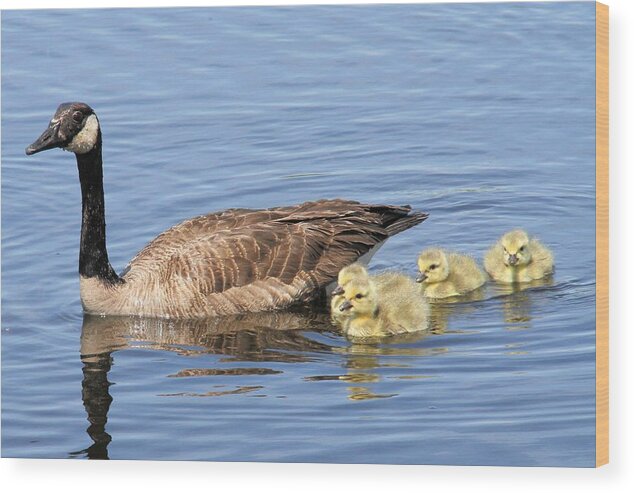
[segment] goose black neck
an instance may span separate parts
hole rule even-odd
[[[102,161],[101,136],[99,131],[97,144],[92,150],[84,154],[76,154],[77,163],[82,195],[82,221],[79,260],[79,272],[81,276],[90,278],[95,277],[112,284],[120,282],[120,279],[110,265],[106,248],[105,204],[104,199]]]

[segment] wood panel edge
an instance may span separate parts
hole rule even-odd
[[[596,172],[596,334],[596,449],[595,466],[599,467],[609,462],[609,7],[596,1]]]

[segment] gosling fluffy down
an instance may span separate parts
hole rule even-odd
[[[338,322],[344,333],[353,338],[381,337],[386,336],[426,330],[429,322],[429,305],[414,282],[407,276],[396,273],[384,273],[376,276],[356,277],[347,283],[343,294],[344,300],[337,309],[345,315],[338,318]]]
[[[486,274],[471,257],[455,253],[447,252],[439,248],[433,248],[423,251],[418,258],[419,275],[416,280],[421,285],[424,295],[429,298],[440,299],[464,295],[482,286],[486,281]]]
[[[550,275],[554,272],[554,258],[552,252],[535,238],[531,238],[524,230],[517,229],[504,234],[494,246],[486,253],[484,261],[485,269],[494,280],[504,283],[529,282],[540,279]]]
[[[368,272],[365,266],[359,263],[354,263],[341,269],[338,274],[337,285],[332,293],[331,304],[331,319],[336,325],[342,319],[348,316],[349,312],[338,309],[345,299],[344,294],[345,288],[349,283],[355,279],[367,279],[369,276]]]

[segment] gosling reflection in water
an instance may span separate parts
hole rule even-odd
[[[433,334],[443,334],[448,333],[463,332],[450,329],[452,319],[463,318],[476,311],[481,308],[476,303],[487,299],[485,287],[480,287],[462,296],[436,300],[430,299],[430,328]]]
[[[345,365],[346,373],[341,375],[319,375],[306,377],[305,380],[314,382],[329,381],[339,381],[347,384],[348,399],[355,401],[390,398],[399,395],[395,393],[380,393],[372,390],[373,384],[380,384],[384,378],[380,375],[381,368],[409,368],[407,364],[401,361],[400,358],[433,356],[446,353],[449,349],[445,347],[427,348],[413,345],[421,342],[429,336],[429,332],[420,332],[393,336],[386,338],[365,338],[363,343],[355,342],[349,346],[333,348],[333,351],[346,356]],[[414,380],[418,379],[429,378],[429,375],[400,375],[387,378]]]
[[[382,381],[381,375],[375,371],[384,368],[402,368],[406,374],[408,366],[399,359],[403,357],[427,357],[446,353],[449,349],[445,347],[435,348],[428,348],[412,346],[401,347],[400,344],[410,344],[419,343],[427,337],[428,333],[414,333],[391,337],[389,346],[377,343],[371,344],[360,344],[356,343],[344,349],[348,357],[346,363],[347,374],[340,379],[353,385],[347,387],[349,400],[360,401],[396,397],[398,393],[382,393],[373,391],[372,386]],[[412,375],[404,374],[387,378],[409,379],[428,378],[428,375]]]
[[[230,361],[277,362],[298,362],[310,360],[309,352],[331,352],[333,347],[304,337],[303,331],[321,332],[330,330],[328,314],[302,310],[295,312],[281,312],[254,314],[203,320],[170,320],[123,317],[104,317],[84,315],[81,337],[81,360],[83,364],[82,398],[89,422],[87,432],[93,443],[85,449],[70,453],[70,457],[81,456],[91,459],[108,459],[108,446],[113,439],[106,431],[109,410],[113,400],[109,390],[108,374],[113,363],[113,354],[117,351],[133,347],[143,347],[174,352],[184,356],[207,354],[216,354],[230,356]],[[262,375],[277,374],[281,372],[265,368],[186,368],[165,377],[181,377],[225,375]],[[241,386],[234,390],[199,394],[184,393],[170,395],[189,395],[216,396],[248,392],[262,387],[254,386]]]
[[[549,287],[553,285],[553,279],[551,277],[526,283],[505,284],[495,284],[496,295],[502,298],[502,305],[505,327],[508,330],[526,330],[531,328],[532,314],[533,308],[531,296],[536,290]]]
[[[360,350],[360,354],[353,357],[349,357],[346,362],[347,374],[341,377],[342,380],[353,385],[347,387],[349,400],[364,400],[386,398],[393,397],[397,395],[393,393],[384,394],[371,392],[370,387],[362,384],[370,384],[380,382],[381,379],[378,373],[373,373],[373,371],[381,366],[380,362],[378,357]],[[354,345],[347,349],[354,351]]]

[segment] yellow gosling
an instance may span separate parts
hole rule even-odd
[[[500,239],[486,254],[484,261],[485,269],[494,280],[504,283],[528,282],[544,278],[554,272],[554,258],[552,252],[536,239],[530,237],[525,231],[518,229],[506,233]]]
[[[414,282],[407,276],[395,273],[384,273],[375,277],[355,278],[348,283],[344,290],[344,300],[337,309],[347,314],[339,319],[339,323],[344,333],[353,338],[379,337],[426,330],[428,328],[429,306]]]
[[[432,248],[424,251],[419,255],[417,263],[419,270],[419,274],[416,280],[421,285],[424,295],[429,298],[440,299],[464,295],[482,286],[486,281],[486,276],[484,272],[471,257],[455,253],[447,252],[438,248]]]
[[[354,279],[363,279],[368,278],[369,275],[366,267],[359,263],[354,263],[345,267],[339,272],[337,280],[337,285],[333,291],[330,305],[331,309],[331,319],[336,325],[342,319],[348,316],[349,312],[340,310],[338,309],[345,299],[344,295],[343,295],[345,287]]]

